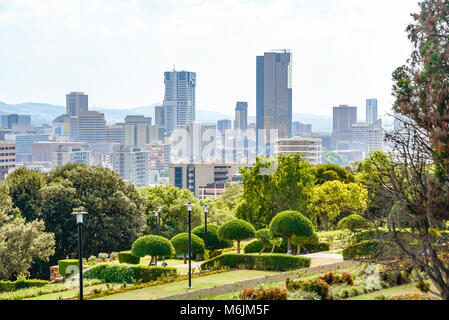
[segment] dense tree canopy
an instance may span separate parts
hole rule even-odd
[[[186,257],[188,253],[188,245],[189,233],[182,233],[177,235],[170,240],[177,254],[183,254],[184,260],[184,264],[186,264]],[[204,241],[199,237],[192,233],[191,238],[191,246],[192,256],[199,254],[204,254],[205,248]]]
[[[169,240],[165,238],[160,236],[151,235],[147,235],[139,238],[133,243],[131,252],[134,256],[139,257],[144,257],[148,255],[152,257],[171,257],[175,254],[175,250],[172,244]]]
[[[193,203],[192,214],[192,228],[200,225],[204,218],[203,208],[199,204],[194,195],[188,190],[182,190],[169,184],[164,184],[151,188],[141,188],[140,191],[145,199],[146,205],[146,210],[148,228],[147,233],[156,233],[157,226],[154,213],[160,206],[160,235],[171,238],[177,234],[188,231],[188,211],[185,204],[189,202]]]
[[[12,204],[13,203],[8,194],[9,192],[7,185],[3,183],[0,186],[0,279],[5,280],[13,280],[20,274],[27,274],[32,265],[34,259],[38,259],[47,260],[54,252],[54,244],[55,246],[54,234],[45,232],[45,226],[43,221],[35,220],[27,222],[20,215],[20,211],[13,211]]]
[[[256,232],[253,226],[249,223],[245,221],[237,219],[235,219],[225,223],[219,230],[218,235],[221,240],[237,240],[237,252],[240,253],[240,241],[256,237],[255,236]]]
[[[311,197],[311,208],[317,215],[326,231],[329,227],[329,223],[334,221],[343,213],[363,213],[367,207],[367,190],[361,186],[354,183],[346,184],[339,181],[329,181],[313,189]]]
[[[315,184],[318,185],[324,184],[325,182],[337,180],[345,183],[349,183],[354,182],[354,178],[351,173],[349,173],[346,169],[335,164],[322,164],[317,166],[314,170],[315,178]]]
[[[207,249],[210,250],[217,250],[222,249],[229,248],[233,246],[233,241],[229,240],[221,240],[218,236],[219,226],[218,226],[214,224],[209,224],[208,222],[207,229]],[[205,225],[202,225],[197,227],[192,230],[192,233],[202,239],[205,239]]]
[[[249,222],[258,228],[263,228],[268,226],[273,218],[278,213],[287,210],[294,210],[307,213],[307,204],[310,191],[314,183],[313,167],[305,161],[301,154],[296,154],[288,156],[280,155],[276,158],[258,157],[252,169],[247,168],[242,170],[243,176],[243,199],[245,202],[240,204],[236,210],[236,214],[238,218]]]

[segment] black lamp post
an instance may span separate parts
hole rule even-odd
[[[76,219],[78,227],[78,247],[79,269],[79,279],[80,293],[79,300],[83,301],[83,275],[82,271],[83,271],[82,250],[82,232],[83,220],[83,216],[88,214],[88,213],[81,210],[77,210],[71,213],[76,216]]]
[[[202,207],[204,208],[205,220],[205,228],[204,239],[205,249],[207,249],[207,219],[208,207],[209,206],[205,205]]]
[[[189,236],[188,241],[188,246],[189,264],[189,273],[188,271],[189,277],[189,287],[187,288],[191,289],[192,288],[191,279],[191,216],[192,208],[193,204],[190,202],[186,204],[189,214],[188,229],[189,230],[188,233]]]

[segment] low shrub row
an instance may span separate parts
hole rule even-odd
[[[328,251],[330,250],[330,244],[322,242],[320,243],[303,245],[302,247],[306,249],[308,253],[312,253]],[[263,245],[260,240],[256,239],[248,243],[244,248],[244,253],[248,254],[253,253],[259,253],[263,249]],[[275,247],[273,253],[287,253],[287,241],[279,247]],[[269,247],[264,250],[264,253],[272,253],[272,247]]]
[[[242,290],[239,295],[239,299],[244,300],[261,301],[284,300],[288,300],[288,291],[284,288],[277,287],[268,289],[259,288],[255,289],[253,287]]]
[[[41,287],[47,285],[49,282],[45,280],[33,279],[27,280],[29,279],[18,279],[20,280],[12,281],[0,281],[0,292],[10,292],[22,289],[34,287]]]
[[[327,272],[327,273],[320,277],[318,278],[326,282],[329,286],[336,285],[345,284],[350,286],[354,284],[354,280],[352,275],[351,274],[347,272],[343,272],[341,275],[334,272]]]
[[[239,254],[223,254],[223,255],[207,261],[200,266],[204,270],[208,270],[221,267],[232,268],[238,268],[259,270],[278,271],[287,271],[310,267],[311,259],[306,257],[286,255],[284,254],[267,254],[261,255]]]
[[[140,257],[135,257],[137,256],[132,255],[131,251],[123,251],[118,253],[118,258],[120,263],[123,263],[132,264],[136,265],[140,263]]]
[[[140,281],[144,283],[154,281],[163,278],[173,277],[177,275],[177,268],[160,267],[138,266],[113,263],[99,264],[85,272],[85,278],[90,279],[98,279],[106,282],[119,283],[133,283],[133,281]]]

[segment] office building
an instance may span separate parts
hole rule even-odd
[[[86,166],[90,166],[92,162],[92,155],[90,150],[80,147],[75,147],[61,144],[53,146],[51,163],[51,168],[53,169],[64,166],[69,163],[85,164]]]
[[[151,170],[158,171],[162,171],[168,168],[170,162],[171,154],[171,145],[167,144],[161,144],[155,143],[157,144],[150,144],[145,146],[145,150],[150,153],[150,166]]]
[[[0,181],[5,179],[5,178],[9,171],[14,169],[15,168],[16,160],[16,146],[14,142],[6,141],[0,141]]]
[[[270,141],[270,130],[277,130],[277,136],[280,138],[290,138],[292,135],[292,60],[291,53],[284,49],[282,52],[267,52],[262,56],[257,56],[257,88],[256,92],[257,108],[257,131],[265,129],[265,143],[267,146],[266,154],[270,154],[269,145],[275,141]],[[262,144],[258,134],[258,147]]]
[[[1,115],[1,128],[6,129],[12,129],[14,125],[31,125],[31,116],[29,115],[25,115],[12,114],[8,115]]]
[[[385,133],[382,126],[382,119],[379,119],[373,123],[369,128],[367,131],[366,136],[367,149],[368,153],[370,153],[378,150],[380,151],[384,151],[384,139]]]
[[[353,124],[357,123],[357,107],[353,107],[346,105],[342,105],[333,108],[333,133],[337,133],[345,131],[350,131]]]
[[[293,122],[292,127],[292,136],[297,137],[297,136],[301,136],[310,135],[312,132],[312,124],[306,124],[299,122]]]
[[[366,102],[366,122],[371,125],[371,124],[375,123],[378,119],[378,100],[376,99],[367,99]]]
[[[196,113],[196,72],[179,71],[174,71],[170,72],[165,72],[164,76],[165,92],[163,104],[165,127],[166,133],[170,133],[179,125],[187,125],[195,122],[196,117],[195,113]]]
[[[106,141],[110,143],[114,142],[122,144],[125,144],[125,129],[123,125],[110,125],[112,126],[107,126],[106,130],[106,134],[107,136]]]
[[[54,148],[58,146],[67,147],[90,149],[90,145],[88,143],[80,142],[68,142],[46,141],[32,142],[32,162],[37,163],[52,162],[52,155]]]
[[[128,146],[135,146],[139,147],[151,143],[151,134],[158,135],[158,132],[151,131],[152,117],[146,117],[142,115],[137,116],[127,116],[125,119],[124,129],[125,135],[125,140],[124,144]]]
[[[235,114],[234,129],[239,129],[243,131],[247,130],[248,126],[248,103],[246,102],[237,102],[235,110]]]
[[[30,162],[32,159],[32,143],[40,141],[49,141],[49,135],[41,134],[9,134],[5,136],[7,141],[11,141],[15,142],[16,148],[16,162]]]
[[[113,170],[121,176],[125,181],[138,187],[148,187],[149,185],[150,161],[149,152],[137,147],[127,146],[114,146],[112,158],[113,160]]]
[[[156,106],[155,109],[155,125],[159,126],[160,127],[165,127],[165,117],[164,110],[163,106]]]
[[[78,141],[91,143],[104,142],[107,140],[106,121],[103,113],[98,111],[85,111],[79,113],[77,117],[71,117],[70,128],[72,134],[72,123],[74,127],[73,130],[76,131],[76,125],[78,128],[77,132],[74,134],[73,139]]]
[[[238,174],[240,169],[249,165],[246,164],[213,164],[197,163],[175,164],[171,163],[169,166],[169,180],[171,184],[180,189],[186,189],[192,192],[198,198],[200,194],[199,190],[201,186],[206,186],[211,183],[225,183],[233,180],[234,175]]]
[[[216,128],[217,130],[222,132],[228,130],[232,130],[232,121],[230,120],[224,119],[226,120],[219,120],[218,119]]]
[[[66,114],[70,116],[78,116],[81,112],[85,112],[88,111],[88,95],[86,95],[82,92],[70,92],[72,93],[66,95]]]
[[[292,137],[294,138],[280,139],[276,142],[275,149],[275,155],[283,154],[287,156],[289,155],[302,154],[307,162],[313,165],[317,165],[321,163],[321,139],[300,137]]]

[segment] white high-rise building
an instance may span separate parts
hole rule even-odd
[[[376,99],[367,99],[366,102],[366,122],[371,125],[377,121],[378,119],[378,100]]]
[[[149,187],[150,167],[150,153],[140,148],[134,147],[116,145],[113,148],[113,170],[117,173],[127,182],[133,184],[138,187]]]
[[[75,163],[84,164],[90,166],[92,162],[92,155],[91,151],[82,147],[76,147],[64,145],[56,145],[53,146],[51,162],[51,168],[54,169],[65,165],[69,163]]]
[[[187,125],[195,122],[195,118],[196,106],[195,102],[196,90],[196,72],[180,71],[164,72],[165,93],[163,105],[165,120],[165,130],[170,133],[179,125]]]

